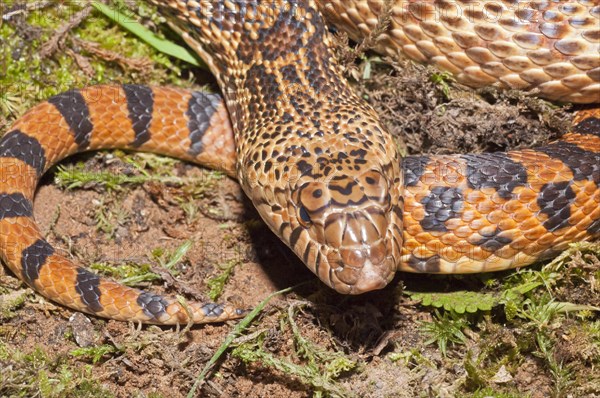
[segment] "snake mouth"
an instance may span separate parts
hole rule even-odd
[[[349,294],[360,294],[384,288],[393,278],[396,266],[391,256],[387,256],[377,263],[379,254],[372,255],[370,248],[366,248],[344,249],[339,252],[343,258],[350,250],[352,256],[356,259],[360,258],[361,265],[357,267],[336,259],[331,262],[331,254],[329,262],[331,269],[329,276],[329,282],[330,286],[340,293]]]
[[[359,294],[385,287],[392,279],[397,267],[393,259],[391,234],[388,227],[389,222],[384,210],[375,205],[348,213],[337,213],[329,215],[324,225],[324,233],[328,251],[325,256],[329,267],[329,271],[324,279],[324,275],[318,275],[338,292],[346,294]]]

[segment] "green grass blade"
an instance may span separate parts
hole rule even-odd
[[[200,61],[196,55],[187,49],[172,42],[158,37],[149,30],[140,24],[132,20],[126,15],[106,5],[99,2],[92,2],[93,7],[107,17],[154,48],[163,53],[191,64],[199,67],[206,68],[206,66]]]
[[[187,396],[189,398],[194,397],[197,389],[204,380],[206,376],[212,367],[225,352],[236,338],[243,332],[265,307],[272,298],[278,295],[287,293],[295,287],[290,287],[273,293],[268,296],[236,325],[233,331],[229,333],[225,340],[211,358],[195,381]]]

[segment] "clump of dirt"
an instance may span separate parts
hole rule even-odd
[[[367,79],[363,79],[358,87],[363,97],[367,98],[394,135],[405,144],[408,154],[419,154],[426,153],[441,154],[500,151],[538,146],[565,133],[569,129],[571,114],[563,108],[558,108],[545,101],[517,92],[507,92],[492,88],[477,91],[452,83],[451,77],[435,70],[409,61],[390,61],[390,66],[373,62],[374,73]]]

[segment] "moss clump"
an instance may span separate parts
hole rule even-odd
[[[0,383],[0,396],[30,397],[39,396],[44,398],[81,397],[91,397],[108,398],[113,397],[112,393],[102,387],[101,383],[92,376],[92,369],[89,365],[83,367],[77,364],[69,364],[66,357],[59,355],[52,356],[39,347],[29,352],[22,352],[8,346],[4,341],[0,339]]]

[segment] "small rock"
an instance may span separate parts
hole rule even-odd
[[[91,320],[82,313],[76,312],[69,318],[69,322],[71,327],[76,344],[82,347],[89,347],[95,344],[98,340],[98,336],[92,324]]]
[[[504,365],[503,364],[496,374],[492,377],[491,381],[497,384],[500,384],[507,383],[513,380],[513,376],[509,373]]]

